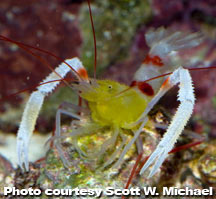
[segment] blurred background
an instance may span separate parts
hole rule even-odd
[[[210,0],[140,0],[102,0],[93,0],[91,3],[97,42],[98,61],[97,66],[97,77],[101,79],[105,78],[117,80],[129,85],[135,72],[140,66],[148,51],[144,35],[149,28],[163,26],[167,28],[189,32],[202,32],[206,39],[200,47],[191,49],[180,54],[181,58],[185,60],[185,67],[207,67],[216,65],[216,0]],[[42,0],[0,0],[0,34],[17,41],[49,51],[63,59],[79,56],[91,75],[93,74],[94,56],[94,46],[87,2],[83,0],[54,0],[50,1]],[[15,146],[15,137],[26,101],[33,88],[16,96],[9,96],[19,91],[36,85],[50,73],[50,69],[35,57],[13,44],[0,40],[0,95],[1,99],[0,110],[0,151],[1,155],[0,166],[3,172],[12,171],[16,161]],[[216,137],[216,70],[211,70],[192,72],[197,100],[193,116],[189,125],[192,130],[205,136],[213,142]],[[31,146],[33,160],[39,159],[45,151],[39,150],[47,139],[48,133],[52,132],[55,121],[55,113],[59,105],[65,100],[77,104],[77,96],[68,88],[61,86],[53,95],[47,98],[37,123],[36,133]],[[176,107],[176,93],[175,89],[161,101],[162,107],[172,116]],[[54,68],[61,62],[46,54],[34,51],[38,55],[42,56]],[[216,174],[214,169],[213,179],[216,183]],[[215,163],[212,168],[216,168]]]

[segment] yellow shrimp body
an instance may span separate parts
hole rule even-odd
[[[127,129],[131,129],[130,125],[137,121],[145,109],[150,99],[150,98],[146,96],[137,89],[132,88],[124,92],[119,95],[118,94],[122,91],[129,88],[128,86],[109,80],[97,80],[97,86],[93,87],[93,89],[90,89],[86,92],[82,92],[80,96],[88,101],[91,112],[92,119],[97,123],[103,126],[115,126],[121,128]]]

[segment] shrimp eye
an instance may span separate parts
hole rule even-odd
[[[108,88],[111,89],[112,89],[112,85],[109,85]]]

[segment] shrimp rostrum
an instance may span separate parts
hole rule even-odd
[[[117,168],[123,160],[126,153],[135,142],[137,146],[138,153],[142,152],[142,142],[139,142],[139,136],[148,121],[148,114],[161,97],[175,85],[179,85],[178,96],[178,100],[180,104],[164,136],[141,170],[141,175],[148,167],[153,166],[148,177],[153,176],[162,164],[183,130],[192,113],[195,99],[193,86],[191,77],[188,69],[183,68],[180,63],[173,61],[174,52],[198,46],[201,43],[203,38],[200,33],[193,33],[189,34],[167,30],[163,28],[149,30],[146,34],[145,37],[150,50],[139,69],[134,76],[134,79],[129,86],[110,80],[98,80],[89,78],[86,71],[81,62],[78,58],[69,59],[56,68],[43,82],[51,82],[38,86],[36,91],[31,94],[24,111],[18,133],[17,142],[18,164],[23,169],[29,170],[28,154],[29,142],[31,136],[40,110],[44,100],[44,97],[53,91],[60,81],[52,81],[64,78],[67,73],[73,72],[78,80],[73,86],[82,99],[86,101],[90,110],[89,117],[90,121],[86,128],[74,129],[69,134],[73,140],[80,136],[84,136],[107,126],[113,132],[111,137],[103,144],[102,151],[104,152],[114,146],[118,137],[123,141],[116,150],[115,149],[109,160],[104,163],[104,167],[109,165],[116,161],[112,168]],[[69,112],[63,109],[58,109],[56,116],[55,141],[55,145],[65,165],[69,163],[64,159],[59,137],[63,137],[61,133],[60,119],[62,114],[71,116],[79,121],[83,115]],[[127,143],[124,134],[124,129],[129,130],[133,133],[133,138]],[[168,77],[163,76],[152,81],[145,81],[165,73],[170,73]],[[82,156],[84,153],[74,141],[74,142],[75,147]],[[116,154],[121,153],[118,159]]]

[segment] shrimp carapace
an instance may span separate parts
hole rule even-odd
[[[124,128],[126,129],[138,120],[148,103],[151,98],[141,92],[139,88],[135,88],[127,89],[131,87],[114,81],[108,80],[97,80],[95,85],[88,85],[89,89],[86,89],[85,83],[78,85],[78,88],[81,92],[80,96],[84,99],[88,101],[91,112],[92,118],[93,120],[101,125],[106,126],[116,126],[120,128]],[[119,92],[122,95],[118,95]],[[122,91],[126,91],[122,93]]]

